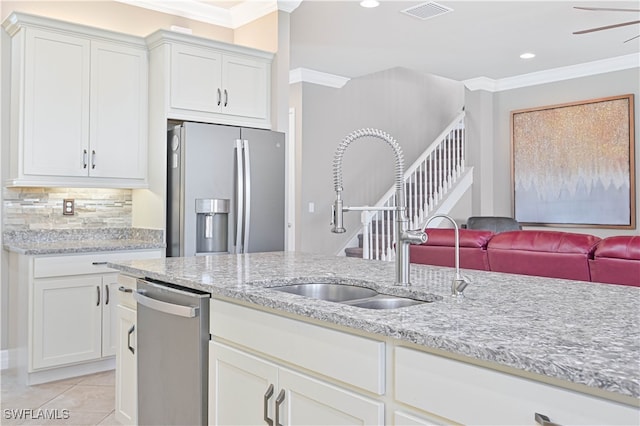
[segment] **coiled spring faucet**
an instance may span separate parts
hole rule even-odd
[[[396,285],[410,285],[409,248],[409,244],[420,244],[427,241],[427,234],[423,231],[414,231],[408,230],[408,220],[406,216],[406,205],[404,187],[404,159],[402,149],[395,139],[385,132],[377,129],[364,128],[355,131],[346,136],[339,145],[334,156],[333,167],[334,186],[336,195],[332,210],[332,233],[342,233],[347,232],[343,225],[343,212],[361,210],[392,210],[396,212],[396,219],[394,227],[397,240],[396,247]],[[352,142],[363,137],[372,137],[383,140],[393,149],[395,158],[396,207],[344,207],[341,195],[343,190],[342,181],[342,162],[344,153]]]

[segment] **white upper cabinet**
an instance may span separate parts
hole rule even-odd
[[[165,75],[165,79],[152,80],[151,84],[152,90],[167,91],[167,112],[169,118],[261,128],[270,128],[270,107],[271,65],[273,54],[258,50],[182,34],[160,30],[147,37],[151,58],[151,72],[157,75]]]
[[[83,155],[88,149],[89,125],[89,94],[90,44],[89,40],[30,28],[26,33],[24,71],[24,106],[22,123],[24,131],[22,143],[24,159],[24,174],[31,175],[79,176],[87,175],[87,170],[82,168]]]
[[[103,178],[119,178],[144,180],[146,176],[147,136],[147,58],[146,49],[134,48],[119,45],[115,43],[99,42],[93,41],[91,45],[91,91],[90,140],[91,157],[89,175]]]
[[[147,171],[147,141],[148,59],[145,42],[139,38],[14,12],[3,24],[12,39],[12,51],[10,172],[8,186],[26,186],[145,187]]]

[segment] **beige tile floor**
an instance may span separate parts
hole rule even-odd
[[[32,386],[27,386],[20,384],[14,371],[10,370],[2,370],[1,374],[0,425],[119,425],[114,416],[115,398],[115,375],[113,370],[105,372]],[[45,420],[45,416],[53,417]]]

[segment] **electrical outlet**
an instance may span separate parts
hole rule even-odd
[[[75,204],[74,199],[64,199],[63,202],[63,215],[74,215],[75,211]]]

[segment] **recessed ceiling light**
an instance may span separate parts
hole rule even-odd
[[[528,52],[520,55],[520,58],[523,59],[531,59],[535,57],[536,55],[533,53]]]
[[[361,6],[367,8],[374,8],[379,6],[379,1],[375,0],[362,0],[360,3]]]

